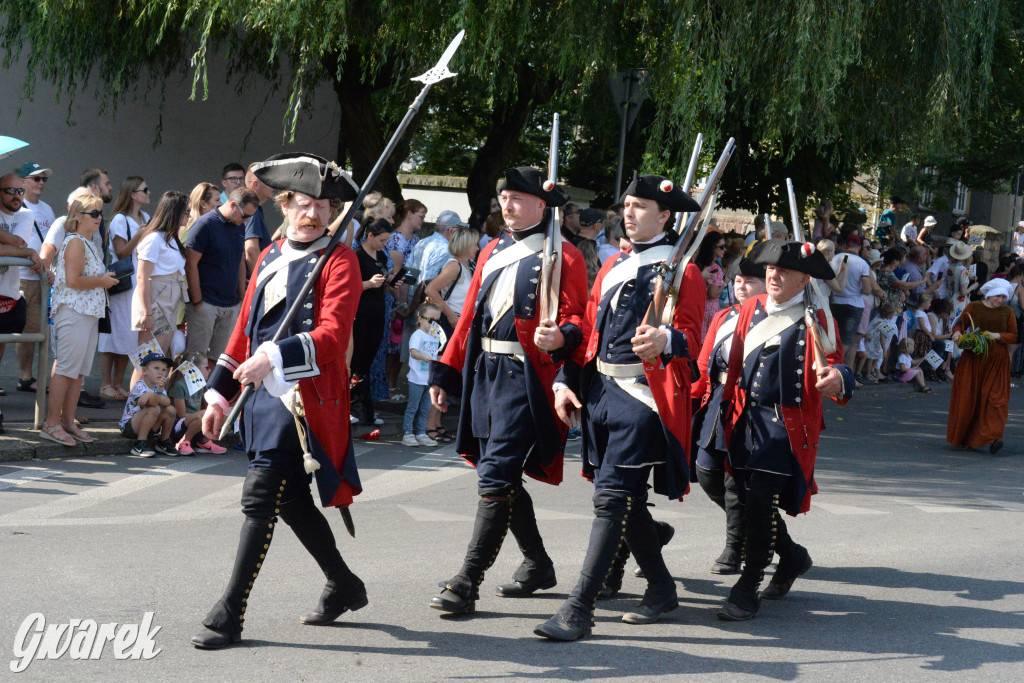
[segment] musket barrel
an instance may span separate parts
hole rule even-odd
[[[804,234],[798,211],[796,198],[793,184],[791,178],[786,178],[788,200],[793,228],[794,239],[799,242],[804,242]]]

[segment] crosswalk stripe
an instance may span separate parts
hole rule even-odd
[[[223,458],[197,457],[184,459],[142,474],[130,476],[100,487],[93,488],[78,494],[68,496],[37,506],[22,509],[0,516],[0,526],[35,526],[50,525],[50,520],[63,524],[68,520],[55,520],[59,516],[87,508],[111,499],[130,494],[151,486],[163,483],[182,475],[202,470],[226,462]]]
[[[359,503],[392,497],[437,484],[474,472],[474,468],[470,466],[457,454],[453,445],[449,445],[433,453],[421,457],[387,471],[363,483],[364,491],[354,500]]]
[[[882,510],[832,503],[813,501],[812,508],[817,507],[836,515],[883,515],[888,513]]]
[[[16,470],[0,477],[0,490],[13,488],[29,482],[48,478],[61,473],[57,470],[38,468],[30,468],[28,469]]]
[[[593,514],[587,515],[539,508],[535,508],[536,519],[544,521],[565,520],[589,520],[593,519]]]
[[[474,517],[436,510],[403,505],[398,505],[398,507],[408,514],[415,520],[421,522],[474,522]]]
[[[974,508],[969,508],[947,505],[914,504],[911,506],[925,513],[934,514],[965,513],[979,512],[979,510]]]

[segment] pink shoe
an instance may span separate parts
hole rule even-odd
[[[189,441],[182,438],[175,446],[180,455],[194,455],[194,451]]]
[[[221,454],[226,453],[227,449],[224,447],[218,445],[210,439],[204,443],[197,443],[194,447],[194,451],[198,453],[211,454]]]

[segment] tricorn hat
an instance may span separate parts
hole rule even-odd
[[[696,212],[700,210],[700,205],[685,193],[680,186],[664,176],[653,174],[639,175],[634,171],[632,180],[621,196],[619,201],[623,201],[627,195],[654,200],[673,212]]]
[[[349,175],[334,162],[310,153],[288,153],[275,155],[253,166],[252,171],[259,180],[270,187],[278,190],[300,192],[316,199],[339,199],[343,201],[352,201],[358,196],[359,188]]]
[[[819,279],[826,280],[834,279],[835,274],[831,266],[822,254],[810,243],[789,242],[779,239],[773,239],[764,243],[760,253],[755,257],[755,262],[764,266],[771,265],[781,268],[798,271]]]
[[[757,262],[757,258],[763,249],[766,242],[762,240],[752,242],[747,248],[745,253],[739,264],[739,274],[744,276],[765,279],[766,275],[765,265]]]
[[[569,201],[569,197],[560,190],[555,184],[551,182],[543,172],[536,168],[528,166],[505,169],[502,179],[498,181],[496,189],[499,194],[503,190],[515,191],[536,196],[544,200],[548,207],[561,207]]]

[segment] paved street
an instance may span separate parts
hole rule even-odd
[[[366,490],[353,509],[358,538],[349,538],[335,512],[330,517],[346,560],[367,584],[371,605],[329,627],[301,627],[297,618],[315,603],[324,579],[285,525],[281,525],[249,602],[244,644],[221,652],[197,652],[187,641],[228,580],[241,518],[238,502],[245,465],[242,456],[144,459],[123,456],[6,463],[0,466],[0,579],[5,589],[0,614],[0,657],[7,675],[17,632],[27,615],[40,611],[51,625],[76,619],[137,624],[151,611],[160,654],[148,661],[117,661],[109,645],[98,661],[34,661],[18,680],[269,680],[612,679],[699,676],[704,680],[1018,680],[1024,663],[1024,589],[1022,425],[1012,419],[1001,455],[947,449],[944,442],[949,385],[940,385],[933,396],[909,396],[904,386],[866,389],[845,409],[829,408],[818,470],[819,487],[810,514],[789,522],[790,533],[810,550],[816,564],[783,601],[765,604],[754,622],[728,625],[713,616],[734,580],[707,572],[723,543],[724,515],[696,488],[683,504],[658,501],[653,513],[678,529],[664,553],[678,584],[681,607],[662,623],[647,627],[622,624],[620,614],[638,602],[643,583],[628,571],[622,599],[600,604],[593,638],[561,645],[533,637],[532,627],[552,614],[575,581],[590,528],[590,485],[578,476],[578,456],[569,457],[562,487],[529,484],[560,581],[556,589],[523,601],[496,598],[492,588],[509,578],[520,557],[511,535],[485,581],[475,617],[446,619],[426,606],[438,582],[458,570],[476,507],[475,476],[451,450],[405,449],[392,442],[358,443],[358,461]],[[1019,415],[1024,399],[1016,389],[1010,415]]]

